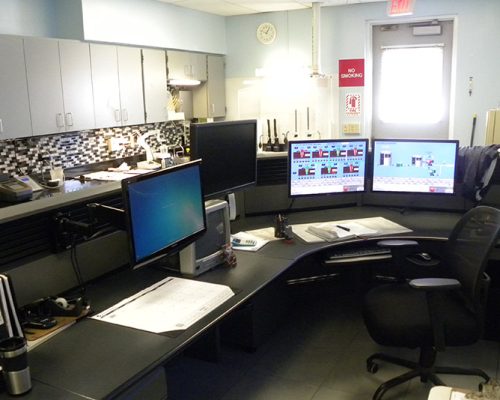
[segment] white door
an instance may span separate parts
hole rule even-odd
[[[373,27],[373,106],[372,137],[377,138],[405,138],[448,139],[450,128],[450,103],[453,30],[453,21],[432,21],[403,24],[377,25]]]
[[[37,38],[24,38],[24,43],[26,63],[26,68],[32,124],[33,130],[33,135],[42,135],[61,132],[65,132],[64,111],[61,78],[58,41],[56,40]]]
[[[32,135],[31,120],[30,115],[25,63],[22,38],[6,36],[0,36],[0,139],[7,139],[21,137],[27,137]]]
[[[120,91],[121,117],[123,125],[145,124],[142,74],[141,51],[139,48],[117,46],[118,60],[118,64]]]
[[[94,98],[94,108],[96,124],[96,128],[112,127],[121,125],[121,119],[119,85],[117,51],[116,46],[101,44],[90,44],[92,78],[92,82]]]
[[[142,49],[143,57],[144,89],[144,94],[146,114],[146,122],[149,123],[167,121],[167,103],[168,99],[167,92],[167,86],[166,63],[165,51],[161,50],[147,49]]]
[[[93,97],[91,71],[90,61],[89,44],[81,42],[64,40],[59,42],[61,73],[65,114],[66,131],[74,131],[95,128]]]

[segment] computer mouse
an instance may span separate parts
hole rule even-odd
[[[431,255],[430,254],[425,252],[420,252],[422,253],[417,253],[415,256],[421,260],[424,261],[431,261],[432,259]]]

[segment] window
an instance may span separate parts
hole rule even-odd
[[[435,123],[441,120],[444,115],[443,76],[443,46],[423,46],[396,48],[383,48],[381,56],[381,73],[379,107],[378,114],[382,122],[407,124],[422,123]]]

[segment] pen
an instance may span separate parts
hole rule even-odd
[[[350,231],[350,229],[344,226],[340,225],[336,225],[336,227],[337,227],[348,232]]]

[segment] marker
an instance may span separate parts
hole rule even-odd
[[[339,225],[337,225],[335,226],[345,231],[349,232],[350,230],[349,228]]]

